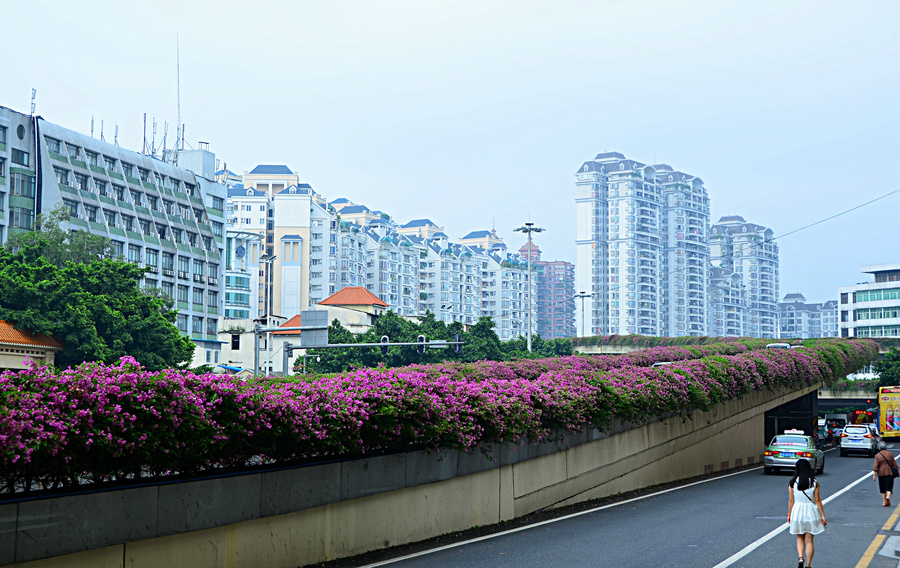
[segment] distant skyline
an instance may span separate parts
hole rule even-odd
[[[663,163],[703,179],[710,195],[712,221],[735,214],[782,235],[898,189],[893,177],[898,149],[900,82],[896,65],[900,51],[893,24],[900,15],[900,3],[824,1],[783,6],[713,2],[472,1],[220,2],[121,3],[103,0],[79,6],[39,0],[5,7],[7,57],[0,87],[0,105],[27,113],[36,87],[36,114],[72,130],[99,135],[101,121],[108,142],[118,124],[120,146],[140,151],[144,114],[158,122],[157,144],[168,121],[170,147],[176,131],[176,35],[180,50],[181,114],[190,148],[206,141],[223,165],[240,174],[260,164],[285,164],[330,201],[340,197],[389,213],[400,223],[428,217],[454,238],[493,226],[513,252],[526,242],[514,229],[529,220],[548,230],[534,238],[545,260],[575,260],[574,172],[601,151],[617,151],[643,163]],[[837,298],[837,287],[868,280],[860,266],[900,261],[896,240],[900,193],[843,216],[778,240],[781,254],[780,296],[799,291],[812,303]]]

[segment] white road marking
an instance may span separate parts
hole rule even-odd
[[[785,523],[780,526],[722,562],[712,568],[724,568],[730,566],[747,555],[760,546],[789,528],[789,524]],[[833,494],[823,501],[823,505],[827,504],[860,483],[871,478],[871,472],[868,472],[860,478],[846,486],[836,493]]]
[[[441,551],[459,547],[519,532],[603,510],[628,504],[659,495],[736,475],[743,474],[752,471],[758,471],[759,468],[753,468],[695,482],[685,485],[664,490],[615,503],[605,505],[559,517],[504,531],[423,551],[363,566],[359,568],[375,568]]]

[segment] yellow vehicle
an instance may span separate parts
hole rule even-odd
[[[896,437],[900,438],[900,386],[879,387],[879,416],[878,421],[881,432],[882,438],[892,438]]]

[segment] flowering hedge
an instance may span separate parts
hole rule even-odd
[[[871,362],[877,355],[877,345],[869,340],[830,340],[791,350],[750,349],[751,345],[733,342],[691,347],[661,347],[621,356],[565,357],[556,359],[364,369],[323,377],[264,378],[245,381],[233,377],[172,370],[149,372],[127,356],[115,365],[86,364],[56,373],[42,366],[0,375],[0,493],[172,474],[195,474],[205,470],[422,448],[472,450],[479,444],[509,443],[519,439],[540,440],[561,429],[575,432],[589,425],[605,429],[613,418],[637,423],[654,416],[684,415],[759,389],[794,388],[823,383],[827,385]],[[655,361],[675,361],[667,366],[651,367]]]

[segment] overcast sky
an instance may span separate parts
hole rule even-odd
[[[548,231],[535,238],[546,260],[575,260],[574,171],[601,151],[618,151],[645,163],[662,162],[703,179],[710,195],[713,223],[724,215],[738,215],[784,234],[896,190],[900,51],[898,2],[795,2],[649,1],[595,2],[576,0],[518,1],[186,1],[62,3],[32,0],[3,7],[5,58],[0,87],[0,105],[28,113],[32,87],[37,89],[36,113],[64,127],[89,134],[92,116],[109,141],[118,124],[120,146],[141,149],[143,113],[159,122],[157,144],[166,121],[173,140],[177,113],[176,34],[180,43],[181,113],[189,146],[204,140],[228,168],[240,174],[259,164],[285,164],[329,200],[342,197],[391,214],[398,222],[429,217],[455,239],[473,230],[495,228],[513,250],[525,242],[513,229],[529,219]],[[800,291],[811,302],[837,298],[837,287],[864,281],[860,266],[900,261],[900,193],[831,221],[780,239],[781,294]]]

